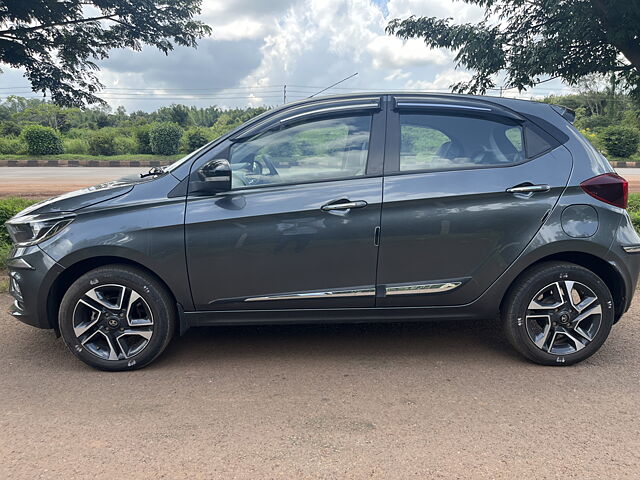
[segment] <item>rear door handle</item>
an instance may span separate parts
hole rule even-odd
[[[511,193],[525,193],[542,192],[546,192],[550,190],[550,186],[545,184],[540,184],[538,185],[528,185],[518,186],[512,187],[507,189],[506,192]]]
[[[326,204],[321,207],[321,210],[326,211],[342,210],[346,210],[365,207],[368,205],[366,201],[347,201],[336,203],[332,203]]]

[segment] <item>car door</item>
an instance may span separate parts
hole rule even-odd
[[[378,231],[382,196],[382,161],[384,153],[384,112],[380,112],[380,98],[374,102],[328,105],[287,116],[256,130],[249,136],[232,142],[217,151],[215,158],[228,158],[232,172],[232,190],[215,196],[199,197],[192,193],[188,195],[185,220],[187,258],[193,299],[197,310],[326,308],[373,307],[378,244],[373,240]],[[203,159],[192,171],[205,164]]]
[[[571,154],[543,130],[515,113],[492,104],[477,101],[408,99],[397,98],[388,114],[388,134],[381,225],[382,229],[378,276],[378,306],[410,306],[461,305],[475,300],[499,277],[524,249],[539,229],[567,184],[572,166]]]

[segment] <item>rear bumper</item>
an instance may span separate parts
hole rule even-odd
[[[49,292],[56,278],[64,269],[37,246],[22,248],[14,248],[7,261],[9,273],[9,291],[14,300],[9,311],[15,318],[29,325],[40,328],[52,328],[47,309]]]
[[[607,256],[607,261],[614,266],[623,279],[625,287],[625,293],[624,304],[619,312],[624,313],[629,309],[636,291],[640,274],[640,238],[627,215],[625,215],[622,220]]]

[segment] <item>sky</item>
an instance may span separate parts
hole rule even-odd
[[[483,10],[455,0],[203,0],[201,19],[213,28],[212,36],[200,40],[197,49],[177,48],[167,56],[150,47],[140,52],[113,49],[109,59],[100,62],[99,78],[106,87],[100,94],[114,109],[122,104],[129,112],[137,110],[151,111],[172,103],[202,106],[238,107],[283,104],[285,84],[287,101],[302,99],[357,72],[357,76],[324,93],[342,93],[371,90],[401,90],[448,91],[452,84],[469,79],[471,73],[455,67],[453,51],[427,48],[418,38],[405,41],[386,34],[384,30],[389,20],[412,15],[450,17],[459,22],[477,22],[482,18]],[[4,67],[0,77],[0,98],[11,94],[34,96],[21,71]],[[569,88],[555,80],[527,92],[507,91],[506,95],[529,98],[570,92]]]

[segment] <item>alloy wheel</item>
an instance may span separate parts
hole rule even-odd
[[[589,287],[579,282],[567,280],[549,284],[538,292],[529,303],[525,316],[526,328],[529,338],[538,348],[547,353],[555,355],[567,355],[580,351],[593,341],[599,330],[602,323],[602,305],[596,294]]]
[[[152,311],[142,296],[132,288],[116,284],[107,284],[95,287],[89,290],[77,301],[73,313],[73,331],[82,347],[101,359],[114,361],[128,359],[140,353],[148,344],[153,334],[154,324]]]

